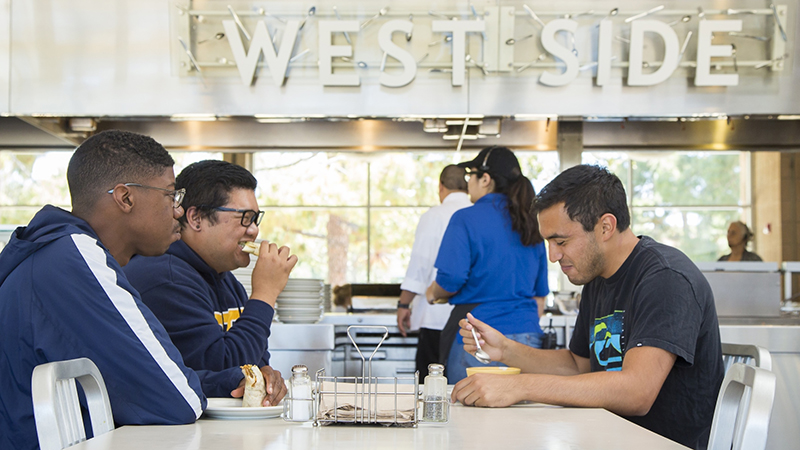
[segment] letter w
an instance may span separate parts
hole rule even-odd
[[[224,20],[223,25],[243,83],[248,86],[252,84],[260,55],[263,52],[274,83],[278,87],[283,86],[289,61],[299,29],[299,21],[295,20],[287,21],[280,49],[277,55],[268,31],[264,21],[258,21],[248,52],[246,54],[237,26],[233,20]]]

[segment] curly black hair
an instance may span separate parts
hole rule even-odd
[[[592,165],[578,165],[565,170],[544,187],[540,191],[536,199],[535,209],[537,213],[563,202],[570,219],[581,223],[586,232],[592,231],[602,215],[609,213],[616,217],[618,231],[625,231],[630,225],[630,215],[627,205],[627,197],[622,183],[618,177],[603,167]]]
[[[67,176],[73,211],[91,211],[104,193],[119,183],[141,183],[150,178],[161,176],[165,170],[174,166],[174,160],[162,145],[149,136],[118,130],[106,130],[89,137],[75,151],[69,162]]]
[[[212,208],[221,207],[228,203],[230,199],[229,193],[235,189],[244,189],[255,190],[257,186],[257,180],[248,170],[240,166],[219,160],[205,160],[191,164],[182,170],[176,178],[176,189],[186,188],[186,194],[181,205],[187,210],[192,206],[197,207],[200,217],[208,218],[211,223],[216,223],[216,211]],[[182,225],[186,223],[185,213],[179,220]]]

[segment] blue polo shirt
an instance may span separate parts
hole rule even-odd
[[[543,241],[533,246],[523,246],[519,234],[511,228],[511,219],[507,209],[507,198],[505,194],[491,193],[478,200],[473,206],[462,209],[454,213],[445,232],[435,264],[437,271],[436,283],[449,292],[457,292],[450,299],[451,304],[480,303],[472,312],[474,316],[505,334],[540,332],[538,311],[534,296],[546,296],[549,292],[547,277],[547,257]]]

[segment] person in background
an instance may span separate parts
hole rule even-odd
[[[508,406],[523,400],[570,406],[604,408],[654,432],[692,448],[706,448],[719,388],[724,377],[719,328],[712,291],[705,277],[690,259],[678,250],[632,232],[624,188],[617,177],[602,167],[579,165],[564,171],[539,192],[536,203],[541,233],[548,242],[550,259],[559,264],[571,283],[583,286],[580,308],[568,350],[540,350],[516,343],[471,315],[461,322],[465,351],[474,352],[477,348],[470,332],[475,329],[483,349],[495,360],[523,369],[521,375],[503,376],[476,374],[456,384],[451,397],[465,405],[486,406]]]
[[[474,160],[458,164],[467,170],[469,196],[474,205],[454,213],[447,227],[435,263],[438,272],[435,280],[426,291],[427,300],[446,299],[455,306],[442,333],[440,354],[447,355],[446,371],[449,383],[453,383],[466,377],[466,368],[480,364],[473,356],[463,350],[462,341],[458,333],[458,322],[469,311],[514,339],[533,347],[541,346],[542,332],[539,323],[539,304],[549,292],[547,276],[547,256],[533,207],[535,193],[531,183],[522,173],[517,157],[507,148],[494,146],[483,149]]]
[[[31,392],[32,369],[41,364],[83,357],[91,359],[102,372],[116,425],[193,423],[207,406],[206,396],[243,396],[243,375],[238,368],[220,372],[194,371],[186,367],[181,355],[158,320],[143,303],[121,269],[136,254],[153,256],[162,254],[180,237],[178,223],[184,191],[174,187],[173,160],[164,148],[150,137],[111,129],[90,137],[78,147],[69,161],[67,176],[73,212],[48,205],[41,209],[26,227],[18,228],[0,255],[0,389],[0,449],[33,449],[38,447]],[[277,403],[286,391],[282,378],[268,368],[263,369],[270,394],[265,400]]]
[[[188,165],[176,178],[176,188],[186,190],[183,206],[186,213],[179,218],[181,240],[173,243],[164,255],[155,257],[134,257],[124,270],[131,283],[164,326],[189,367],[196,369],[221,370],[246,364],[269,365],[268,340],[277,297],[285,286],[297,259],[286,246],[278,248],[274,243],[262,242],[258,258],[252,273],[252,292],[250,296],[230,271],[251,264],[250,255],[242,250],[246,242],[255,240],[259,233],[258,226],[264,213],[259,210],[255,194],[257,182],[251,173],[242,167],[220,160],[205,160]]]
[[[428,305],[425,295],[425,290],[435,279],[436,272],[434,264],[443,235],[453,213],[471,205],[468,195],[464,169],[455,165],[448,165],[441,171],[438,187],[440,204],[431,208],[420,217],[406,275],[401,285],[401,295],[398,303],[397,322],[402,335],[406,336],[408,331],[419,330],[416,358],[416,368],[421,379],[428,375],[428,365],[432,363],[446,363],[439,353],[441,331],[447,321],[453,305],[443,304]]]
[[[740,221],[730,223],[727,233],[727,239],[728,245],[731,249],[731,253],[721,256],[717,261],[727,261],[731,262],[740,261],[762,261],[761,257],[755,253],[751,252],[746,249],[747,245],[752,239],[754,235],[746,224]]]

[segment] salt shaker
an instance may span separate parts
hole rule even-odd
[[[428,365],[429,375],[424,378],[423,421],[428,422],[448,422],[449,403],[447,400],[447,378],[443,375],[444,369],[443,365],[436,363]]]
[[[292,367],[292,376],[289,381],[288,394],[284,406],[284,418],[288,421],[302,422],[311,420],[313,413],[312,390],[311,380],[308,374],[308,368],[304,365],[296,365]]]

